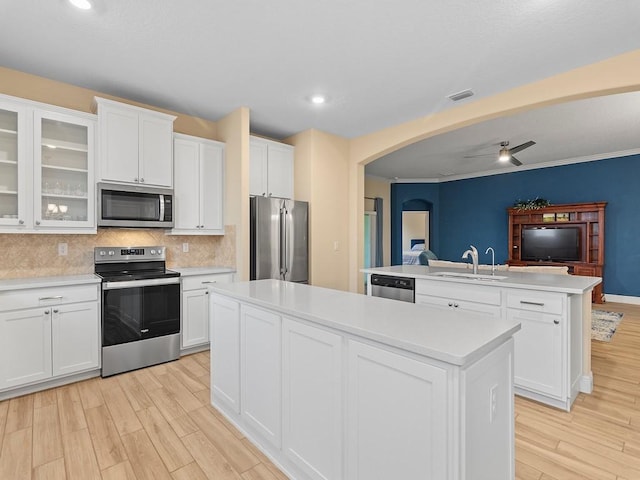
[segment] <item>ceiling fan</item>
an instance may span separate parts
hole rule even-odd
[[[516,166],[523,165],[518,159],[513,156],[513,154],[517,153],[536,144],[536,142],[530,140],[524,143],[514,147],[509,148],[509,141],[502,141],[500,144],[500,149],[498,153],[498,160],[502,162],[509,162]],[[464,158],[473,158],[483,156],[492,155],[494,154],[482,154],[478,155],[465,156]]]

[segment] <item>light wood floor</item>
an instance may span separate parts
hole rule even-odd
[[[262,455],[209,405],[209,354],[205,352],[181,358],[179,361],[105,379],[94,379],[0,402],[0,480],[40,479],[167,480],[282,480],[286,477]],[[594,395],[580,395],[569,414],[516,396],[516,479],[521,480],[640,480],[640,307],[609,303],[596,307],[625,313],[624,319],[611,343],[593,342]]]

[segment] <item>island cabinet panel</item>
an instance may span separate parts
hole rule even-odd
[[[237,302],[215,295],[211,295],[210,312],[211,325],[210,332],[211,338],[210,342],[211,346],[211,372],[216,372],[212,377],[211,390],[212,400],[215,399],[215,403],[224,407],[226,411],[236,414],[240,414],[240,306]],[[217,368],[218,364],[225,368]]]
[[[444,309],[449,309],[477,313],[498,319],[502,317],[501,296],[501,290],[490,286],[470,285],[466,285],[462,288],[457,284],[449,283],[441,281],[434,281],[419,279],[416,282],[416,288],[415,303],[432,306]]]
[[[281,321],[280,316],[264,310],[242,305],[241,310],[241,404],[242,416],[246,419],[247,425],[261,435],[276,447],[281,447]]]
[[[285,317],[283,323],[283,411],[287,412],[283,419],[283,450],[289,459],[312,479],[325,480],[342,480],[343,445],[342,436],[343,408],[342,366],[343,344],[341,336]]]
[[[449,439],[447,432],[447,369],[428,364],[380,348],[355,341],[348,341],[348,353],[347,450],[349,454],[346,477],[351,480],[386,479],[393,478],[435,480],[447,478],[447,446]]]

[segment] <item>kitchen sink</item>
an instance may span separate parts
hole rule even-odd
[[[435,276],[443,278],[451,278],[470,279],[482,281],[494,281],[503,280],[509,277],[505,276],[493,275],[479,274],[456,272],[436,272],[430,275]]]

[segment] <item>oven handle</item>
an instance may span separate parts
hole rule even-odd
[[[109,290],[154,286],[176,284],[180,283],[180,277],[172,277],[170,278],[147,279],[143,280],[135,280],[112,282],[103,282],[102,285],[103,290]]]

